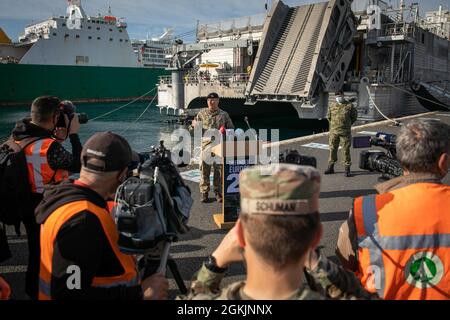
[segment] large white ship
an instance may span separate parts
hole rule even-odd
[[[39,95],[50,94],[80,102],[114,101],[135,99],[155,88],[158,76],[165,73],[162,64],[152,69],[143,67],[133,49],[127,30],[125,19],[113,16],[110,9],[106,15],[88,16],[83,8],[80,0],[69,0],[66,15],[52,17],[44,21],[27,26],[16,44],[5,40],[0,45],[0,74],[0,105],[10,105],[28,103]]]

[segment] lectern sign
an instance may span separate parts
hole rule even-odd
[[[262,141],[225,141],[221,144],[216,146],[211,151],[222,160],[222,190],[223,200],[221,213],[214,215],[215,223],[221,228],[231,228],[238,218],[240,211],[239,176],[241,171],[248,167],[258,164],[259,156],[262,149]]]
[[[255,161],[251,161],[248,159],[243,160],[239,160],[227,161],[224,166],[224,200],[223,204],[224,222],[229,222],[236,221],[238,217],[240,210],[239,180],[239,173],[246,168],[253,165]]]

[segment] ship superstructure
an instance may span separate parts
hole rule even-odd
[[[252,38],[254,46],[253,55],[242,58],[242,48],[235,48],[231,58],[223,62],[233,66],[225,77],[205,77],[200,74],[202,61],[198,59],[194,68],[181,63],[173,72],[178,74],[178,78],[162,78],[159,87],[161,94],[159,101],[160,106],[185,110],[201,106],[208,91],[216,90],[225,99],[234,99],[226,110],[233,114],[245,114],[251,105],[251,111],[260,110],[263,115],[268,111],[276,112],[287,106],[303,119],[321,119],[325,117],[329,103],[334,101],[334,91],[343,88],[348,97],[354,99],[361,121],[374,121],[382,118],[419,113],[428,110],[449,110],[450,42],[447,35],[448,21],[446,11],[441,9],[436,13],[429,13],[426,18],[420,18],[418,4],[407,5],[402,0],[399,8],[393,8],[383,1],[362,0],[352,1],[332,1],[290,7],[277,0],[265,17],[259,37]],[[198,42],[217,43],[229,41],[222,32],[208,37],[198,34]],[[217,49],[211,49],[200,54],[202,60],[207,54],[211,62],[223,56]],[[185,61],[190,60],[190,52],[180,53],[181,47],[174,47],[172,51],[174,58],[185,57]],[[182,88],[183,101],[175,105],[173,98],[181,95],[173,88]],[[175,79],[182,79],[182,85],[172,85]],[[231,36],[238,33],[230,27]],[[239,74],[245,70],[246,75]]]
[[[167,28],[161,36],[145,40],[132,40],[132,45],[135,53],[138,57],[138,62],[141,66],[145,67],[154,68],[166,68],[170,62],[170,59],[166,57],[165,50],[170,47],[174,44],[173,33],[173,28]]]

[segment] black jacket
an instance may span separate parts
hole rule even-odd
[[[90,286],[94,277],[113,276],[122,274],[124,270],[114,252],[99,220],[96,215],[88,211],[82,211],[74,216],[61,226],[56,237],[52,262],[51,294],[53,299],[59,300],[63,299],[104,300],[131,299],[142,299],[142,290],[140,286],[128,287],[98,288]],[[58,208],[69,203],[82,200],[86,200],[100,207],[107,208],[107,203],[101,196],[91,189],[68,182],[64,182],[59,185],[47,187],[43,199],[36,210],[36,219],[38,224],[43,224],[52,213]],[[69,290],[66,283],[70,275],[66,272],[71,264],[80,267],[81,273],[81,290]]]
[[[81,156],[82,146],[78,134],[72,134],[68,136],[72,147],[72,153],[69,152],[58,142],[53,143],[47,153],[47,160],[51,169],[56,170],[61,169],[66,170],[72,173],[79,173],[81,168]],[[33,124],[29,118],[26,118],[16,123],[16,125],[12,132],[13,139],[20,141],[29,137],[35,137],[52,138],[52,132]]]

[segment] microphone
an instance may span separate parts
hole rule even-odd
[[[244,120],[246,123],[249,129],[252,129],[249,123],[247,115],[246,117],[245,115]]]

